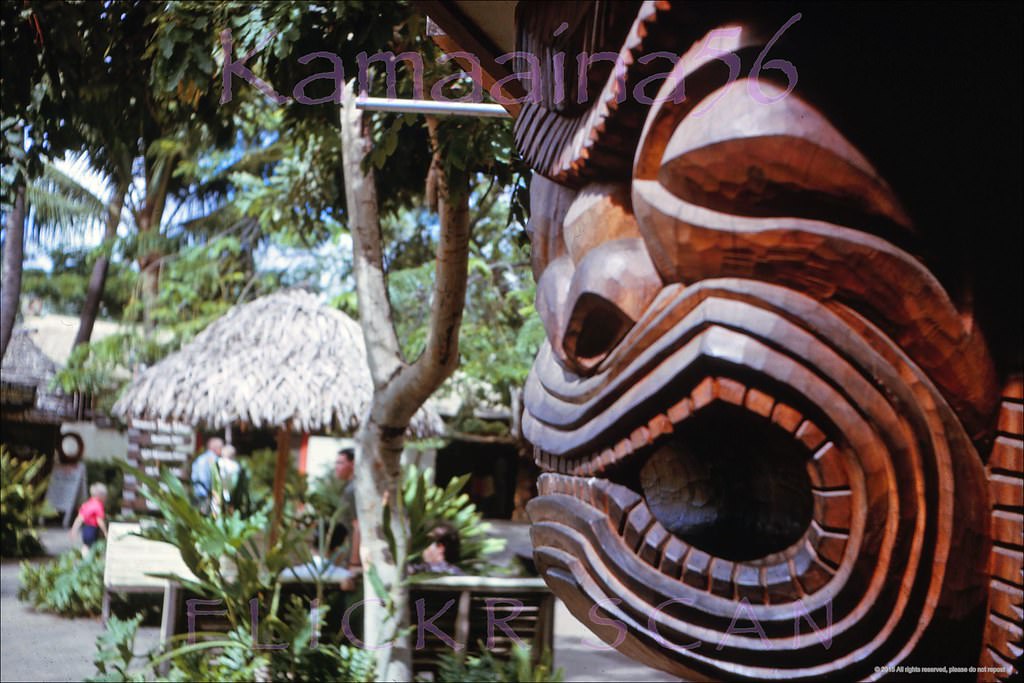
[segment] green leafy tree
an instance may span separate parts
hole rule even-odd
[[[17,60],[18,69],[4,68],[0,74],[0,134],[0,212],[3,216],[2,286],[0,290],[0,358],[6,353],[19,307],[24,249],[25,224],[30,209],[25,190],[32,180],[41,174],[43,161],[61,157],[67,149],[76,149],[82,142],[76,132],[59,124],[70,118],[73,107],[65,97],[62,73],[75,63],[80,14],[73,7],[60,18],[70,35],[59,33],[50,44],[45,43],[47,37],[39,23],[35,8],[28,3],[3,3],[0,7],[0,51],[6,60]]]
[[[372,608],[365,610],[366,636],[371,643],[393,642],[393,647],[378,651],[378,670],[389,679],[408,679],[410,650],[401,643],[407,595],[401,574],[405,552],[409,529],[400,494],[400,456],[409,419],[432,392],[451,374],[459,360],[459,331],[466,290],[466,274],[469,257],[469,191],[476,174],[484,171],[502,185],[511,184],[515,172],[509,161],[511,133],[510,123],[469,119],[441,121],[402,115],[359,116],[349,105],[353,95],[343,95],[338,75],[318,80],[321,90],[304,95],[323,99],[320,106],[305,106],[297,101],[305,80],[326,70],[324,60],[299,61],[296,56],[324,50],[334,51],[351,70],[342,78],[350,80],[360,52],[419,52],[428,84],[441,73],[452,75],[452,64],[436,68],[438,53],[423,29],[423,17],[397,4],[330,3],[303,8],[293,3],[226,9],[236,54],[255,51],[247,66],[276,91],[295,98],[285,106],[287,120],[303,120],[324,131],[325,140],[337,129],[337,104],[347,103],[340,131],[345,197],[329,209],[342,217],[353,238],[353,275],[375,391],[371,409],[360,430],[356,480],[363,559],[392,598],[392,620]],[[398,336],[386,275],[404,267],[418,267],[427,262],[435,262],[429,295],[421,296],[420,308],[430,311],[418,355],[406,354]],[[420,240],[410,244],[389,263],[384,245],[389,243],[385,218],[422,203],[438,209],[437,243]],[[395,68],[392,94],[405,98],[417,94],[415,72],[404,63]],[[361,84],[373,94],[386,94],[388,69],[378,68]],[[380,501],[386,496],[393,502],[386,523]],[[385,525],[395,540],[391,545],[385,535]]]
[[[52,266],[48,272],[37,268],[25,269],[23,275],[23,298],[40,300],[44,311],[65,315],[77,315],[82,311],[91,276],[95,269],[95,263],[101,256],[101,250],[85,248],[68,248],[57,246],[48,252]],[[137,282],[137,275],[129,266],[118,260],[111,258],[105,286],[99,301],[97,315],[110,319],[120,319],[131,302]]]
[[[233,107],[222,107],[206,84],[215,70],[216,41],[207,37],[205,18],[173,3],[151,3],[123,0],[54,3],[44,0],[3,4],[2,39],[5,57],[27,67],[23,70],[5,69],[2,85],[4,108],[4,144],[5,190],[6,216],[4,309],[0,324],[4,350],[19,296],[24,220],[28,211],[24,188],[38,173],[41,160],[61,156],[66,149],[87,152],[94,167],[107,175],[113,190],[105,212],[105,243],[112,241],[136,175],[142,178],[142,191],[129,208],[132,220],[139,233],[137,259],[141,273],[144,320],[152,331],[149,309],[156,300],[164,242],[161,231],[169,204],[182,205],[187,198],[201,203],[224,188],[198,182],[180,162],[202,149],[224,147],[233,143]],[[106,276],[107,261],[100,257],[95,263],[76,343],[88,341]]]

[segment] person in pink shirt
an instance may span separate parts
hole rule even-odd
[[[104,507],[107,496],[107,490],[104,484],[97,482],[90,486],[90,497],[79,509],[78,514],[68,534],[73,538],[80,528],[83,545],[83,555],[87,553],[89,548],[98,540],[101,532],[105,538],[107,533]]]

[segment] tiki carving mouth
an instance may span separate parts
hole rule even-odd
[[[547,334],[525,387],[522,426],[543,470],[539,496],[529,506],[537,567],[574,614],[620,651],[688,679],[868,679],[917,652],[957,650],[966,661],[976,657],[951,629],[973,623],[986,599],[986,496],[978,451],[991,437],[999,377],[980,328],[931,269],[925,246],[929,237],[870,160],[828,119],[825,108],[793,78],[724,70],[715,50],[728,49],[745,65],[776,44],[747,23],[713,30],[683,54],[647,111],[610,104],[629,80],[645,78],[643,58],[678,38],[660,27],[693,26],[686,3],[644,3],[621,50],[627,80],[611,78],[588,113],[576,118],[544,105],[526,107],[516,126],[517,142],[538,173],[531,182],[531,240],[539,312]],[[810,637],[803,617],[829,628],[829,645]],[[602,626],[610,617],[625,627],[622,635]],[[758,627],[735,631],[737,617]],[[685,85],[685,98],[675,99],[675,83]]]
[[[535,448],[540,495],[528,504],[537,569],[574,615],[619,652],[688,680],[878,680],[903,667],[938,664],[989,671],[1020,658],[1022,573],[1020,333],[1009,324],[1017,293],[1019,207],[1013,196],[1015,166],[990,94],[1006,91],[964,60],[934,77],[925,51],[907,49],[901,26],[910,21],[935,43],[961,44],[997,13],[898,12],[888,24],[840,9],[806,12],[787,3],[637,2],[516,3],[514,70],[529,71],[530,96],[513,101],[516,149],[531,168],[529,233],[538,313],[546,334],[523,391],[521,434]],[[486,67],[476,80],[502,82]]]
[[[716,403],[677,426],[672,437],[663,437],[654,444],[639,471],[639,487],[653,515],[668,531],[697,548],[728,560],[751,560],[781,551],[793,544],[805,533],[811,520],[813,505],[811,482],[804,465],[810,455],[805,446],[782,429],[761,417],[730,404]]]
[[[875,327],[846,308],[824,305],[791,290],[748,280],[722,279],[665,287],[594,374],[573,377],[542,352],[527,385],[523,425],[543,470],[538,497],[529,506],[537,567],[578,618],[596,613],[625,623],[629,634],[619,649],[686,676],[727,678],[741,666],[747,678],[813,678],[838,668],[849,678],[870,677],[868,664],[900,657],[900,649],[917,641],[935,608],[934,595],[945,590],[943,570],[955,529],[973,554],[975,530],[965,523],[953,528],[955,512],[973,493],[968,485],[949,486],[954,467],[971,467],[971,458],[951,459],[953,452],[974,453],[972,444],[951,409],[927,378]],[[738,634],[730,629],[739,610],[756,619],[770,648],[755,631]],[[831,648],[822,648],[810,623],[831,625]],[[965,473],[958,482],[979,481]]]
[[[672,536],[698,553],[730,562],[784,562],[807,539],[811,539],[812,555],[828,573],[840,564],[849,534],[853,494],[843,468],[841,451],[812,420],[768,394],[726,377],[706,377],[665,414],[659,414],[612,447],[592,455],[567,460],[540,453],[541,464],[572,477],[600,477],[610,485],[631,493],[641,504],[648,527],[636,531],[652,534],[650,552],[661,551]]]

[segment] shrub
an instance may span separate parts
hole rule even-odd
[[[175,636],[168,652],[150,651],[142,670],[129,671],[137,621],[114,621],[97,643],[97,681],[127,681],[155,677],[158,666],[169,665],[168,679],[177,681],[320,680],[374,681],[372,654],[334,643],[326,633],[318,647],[312,647],[313,627],[323,625],[327,610],[320,608],[320,625],[311,624],[309,609],[297,596],[282,601],[279,578],[282,569],[310,559],[305,530],[287,516],[278,538],[269,546],[263,536],[268,524],[270,505],[265,505],[246,518],[237,510],[217,516],[201,515],[181,482],[165,469],[160,481],[124,464],[124,470],[137,478],[142,494],[157,505],[162,517],[142,532],[145,537],[174,544],[196,580],[177,579],[186,589],[206,598],[220,598],[230,626],[227,633],[198,633],[199,642],[188,644],[189,633]],[[285,643],[285,649],[268,651],[255,648],[251,631],[249,600],[255,598],[260,602],[258,643]]]
[[[102,605],[105,544],[102,540],[91,547],[85,558],[76,550],[69,550],[53,561],[35,565],[22,561],[19,576],[21,585],[18,592],[19,599],[29,602],[37,608],[69,617],[99,615]]]
[[[43,551],[36,527],[37,519],[56,513],[44,499],[49,477],[37,481],[46,461],[45,456],[39,456],[28,461],[21,461],[11,455],[6,446],[0,446],[0,555],[11,557],[23,557],[37,555]]]
[[[125,620],[114,617],[108,619],[105,632],[97,638],[97,652],[93,660],[99,676],[86,679],[91,682],[116,682],[121,683],[146,681],[145,675],[141,672],[129,673],[129,667],[133,659],[134,643],[141,617],[139,616]]]
[[[460,544],[459,566],[469,571],[483,569],[489,555],[504,549],[505,539],[489,537],[490,525],[484,522],[482,515],[463,491],[470,478],[469,474],[454,478],[443,488],[432,483],[433,475],[430,469],[420,470],[414,466],[406,468],[403,486],[403,500],[409,520],[410,528],[408,557],[410,564],[418,561],[422,553],[430,544],[429,534],[436,524],[443,521],[450,523],[458,533]]]
[[[320,681],[347,681],[355,683],[368,683],[375,680],[373,654],[345,645],[322,645],[317,648],[300,647],[274,652],[270,655],[256,655],[248,629],[244,627],[234,629],[219,639],[179,647],[166,654],[160,654],[155,650],[147,654],[145,663],[132,669],[134,643],[140,619],[121,620],[114,617],[108,622],[107,631],[98,638],[94,662],[98,675],[88,679],[92,682],[120,683],[139,682],[151,679],[177,681],[248,681],[261,680]],[[156,676],[155,671],[167,660],[171,666],[166,676]],[[303,643],[290,642],[292,646]]]
[[[550,652],[545,652],[538,664],[534,665],[531,659],[531,647],[515,645],[508,659],[497,658],[481,644],[481,655],[464,657],[449,652],[441,656],[436,680],[442,683],[478,682],[483,683],[560,683],[565,675],[561,669],[552,670]]]

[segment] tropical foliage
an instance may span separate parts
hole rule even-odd
[[[77,315],[83,307],[89,280],[94,264],[104,250],[84,247],[68,247],[58,244],[48,251],[50,266],[49,271],[41,268],[26,268],[23,274],[23,297],[26,302],[37,300],[40,306],[40,312],[67,315]],[[99,315],[107,319],[121,319],[131,301],[138,276],[121,260],[115,260],[110,264],[105,286],[101,297]]]
[[[115,616],[108,619],[105,632],[99,636],[96,643],[97,651],[94,660],[98,675],[86,680],[108,682],[140,682],[148,680],[142,671],[129,672],[134,658],[134,645],[138,627],[142,620],[142,616],[138,615],[128,619],[121,619]]]
[[[36,526],[40,518],[56,513],[45,499],[48,477],[40,477],[47,459],[42,455],[30,460],[20,460],[11,455],[5,446],[0,446],[0,554],[6,557],[20,557],[36,555],[43,551]]]
[[[462,657],[454,653],[447,653],[442,656],[436,680],[440,683],[557,683],[565,679],[562,669],[553,669],[550,652],[545,652],[538,663],[534,665],[530,646],[515,645],[508,658],[497,657],[485,647],[480,647],[481,654]]]
[[[163,663],[170,666],[170,680],[225,681],[268,680],[373,680],[373,658],[325,633],[321,643],[319,633],[328,611],[321,606],[317,623],[311,619],[309,606],[297,596],[282,598],[281,575],[285,568],[311,561],[307,528],[296,519],[290,519],[273,543],[267,537],[269,502],[247,516],[238,510],[215,516],[200,514],[181,482],[167,470],[159,480],[127,465],[124,470],[137,478],[143,495],[156,504],[162,517],[143,528],[143,537],[175,544],[194,578],[168,576],[201,598],[219,600],[229,627],[226,633],[195,634],[199,642],[188,644],[189,634],[177,636],[169,652],[150,652],[143,667],[131,670],[132,644],[138,621],[113,621],[97,644],[97,680],[134,680],[145,672],[154,673]],[[253,599],[259,611],[259,633],[252,633],[251,613]],[[259,643],[284,643],[286,648],[270,650],[254,648],[254,634]]]
[[[460,542],[460,557],[458,565],[468,571],[478,570],[486,566],[488,556],[502,550],[505,545],[505,539],[492,537],[490,525],[484,522],[481,514],[463,491],[470,478],[469,474],[451,479],[444,488],[433,484],[433,472],[429,469],[420,470],[413,465],[406,469],[402,492],[410,526],[408,557],[410,563],[418,562],[422,553],[431,543],[427,534],[440,522],[448,522],[458,534]]]
[[[31,603],[35,608],[68,617],[91,616],[99,614],[102,606],[105,544],[102,540],[90,547],[84,558],[78,550],[68,550],[53,561],[37,564],[22,561],[19,574],[20,587],[18,593],[19,599]]]

